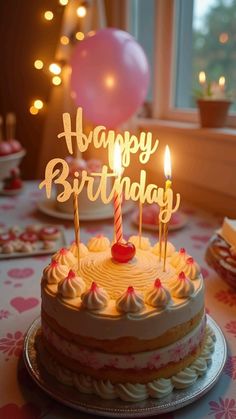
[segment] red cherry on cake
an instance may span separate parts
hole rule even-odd
[[[159,288],[158,289],[162,287],[162,286],[161,282],[159,278],[157,278],[154,283],[155,288]]]
[[[10,145],[9,142],[4,141],[0,143],[0,156],[4,156],[8,155],[12,153],[12,150]]]
[[[132,260],[135,255],[136,251],[136,249],[133,243],[129,242],[124,243],[120,242],[116,242],[112,247],[111,249],[111,253],[114,260],[121,263],[125,263],[130,261],[131,260]]]
[[[13,233],[4,233],[0,235],[0,243],[1,245],[6,243],[10,241],[12,241],[16,239],[16,235]]]
[[[182,271],[181,271],[178,276],[179,280],[185,280],[186,278],[186,276],[184,272]]]
[[[22,233],[19,237],[19,239],[25,242],[28,242],[33,243],[37,241],[38,239],[38,238],[37,234],[36,234],[32,232],[24,232],[26,233]]]

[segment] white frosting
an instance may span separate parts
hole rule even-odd
[[[89,290],[85,292],[82,296],[82,301],[83,307],[87,308],[89,310],[100,310],[106,307],[108,303],[109,299],[109,297],[107,293],[104,289],[99,287],[93,282]]]
[[[170,299],[170,295],[169,291],[162,286],[161,282],[158,278],[154,283],[153,286],[148,289],[145,295],[145,303],[149,304],[150,306],[163,309],[164,308],[165,308],[168,303]]]
[[[188,278],[192,280],[194,280],[199,276],[200,272],[200,267],[192,257],[188,257],[190,258],[187,258],[185,264],[178,269],[177,270],[178,273],[180,273],[180,271],[183,271]]]
[[[68,275],[69,269],[66,265],[63,265],[58,262],[54,260],[47,266],[46,266],[43,272],[43,276],[49,284],[56,284],[58,283]]]
[[[185,265],[186,260],[188,256],[184,248],[181,248],[178,252],[174,252],[172,256],[171,257],[171,265],[179,270],[181,267]]]
[[[83,292],[84,292],[85,288],[85,284],[82,278],[76,275],[75,271],[70,270],[67,277],[61,280],[58,285],[58,292],[65,298],[73,298],[80,297]]]
[[[11,242],[9,242],[2,245],[2,253],[6,254],[10,254],[14,252],[14,244]]]
[[[175,251],[175,248],[171,242],[167,242],[166,252],[166,256],[169,257],[173,255]],[[152,251],[154,254],[159,256],[160,252],[160,246],[159,242],[157,242],[152,249]],[[161,251],[161,257],[164,257],[164,242],[162,242]]]
[[[134,244],[136,248],[137,249],[146,250],[150,250],[151,246],[150,240],[146,237],[141,236],[141,241],[139,240],[139,236],[136,236],[134,235],[130,237],[128,241]]]
[[[34,248],[32,244],[29,242],[23,242],[20,249],[20,252],[25,253],[30,253],[32,252]]]
[[[86,246],[82,243],[80,243],[79,246],[79,254],[80,258],[81,258],[85,257],[88,253],[88,250]],[[69,248],[70,252],[73,254],[76,259],[77,259],[78,255],[78,252],[77,245],[74,241],[71,246]]]
[[[188,367],[168,379],[160,378],[146,384],[140,384],[122,383],[113,384],[109,381],[97,380],[83,374],[78,374],[63,367],[50,355],[46,354],[50,358],[48,362],[42,358],[45,368],[60,381],[64,384],[70,385],[73,384],[75,388],[77,388],[79,392],[90,394],[96,394],[105,399],[110,399],[119,398],[125,401],[136,402],[146,399],[149,397],[156,398],[161,398],[167,396],[174,388],[183,389],[195,383],[198,377],[202,375],[206,372],[206,362],[203,353],[208,355],[209,359],[211,358],[211,354],[206,343],[205,343],[202,351],[199,357]]]
[[[183,272],[180,272],[179,275],[175,275],[168,283],[171,294],[173,296],[177,298],[186,298],[192,295],[194,291],[194,287],[192,282],[187,278]]]
[[[117,299],[116,303],[116,307],[119,312],[124,313],[136,313],[142,311],[144,307],[144,302],[143,297],[140,293],[136,292],[132,286],[131,286],[127,288],[127,290]]]
[[[173,296],[170,304],[168,306],[168,312],[165,310],[160,311],[148,305],[139,313],[135,313],[135,322],[132,314],[121,315],[116,309],[115,301],[110,300],[105,308],[101,311],[97,312],[79,309],[81,303],[80,299],[76,299],[68,300],[65,305],[62,299],[56,298],[57,287],[53,284],[42,287],[42,307],[45,312],[61,326],[73,334],[83,336],[88,336],[99,340],[108,339],[112,340],[124,336],[131,336],[144,339],[154,339],[163,334],[168,330],[178,325],[186,322],[186,319],[190,319],[197,315],[203,307],[204,301],[204,283],[201,277],[192,283],[195,290],[190,299],[177,299]],[[76,316],[80,326],[79,332],[77,324],[74,320],[75,310],[77,311]],[[105,331],[109,330],[109,334]]]
[[[98,235],[90,239],[88,243],[87,244],[89,251],[94,252],[101,252],[106,250],[110,248],[110,242],[108,238],[102,235]]]
[[[66,265],[70,268],[71,268],[76,265],[77,261],[71,251],[65,248],[61,248],[57,253],[53,255],[52,260],[58,261],[61,264]]]

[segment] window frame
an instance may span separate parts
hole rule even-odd
[[[154,70],[153,103],[152,118],[157,119],[161,119],[173,121],[177,121],[197,123],[199,120],[197,109],[189,108],[178,108],[172,105],[174,103],[173,96],[175,93],[175,84],[173,75],[176,70],[175,43],[176,42],[175,37],[176,32],[175,23],[175,0],[156,0],[155,9],[155,21],[154,46]],[[227,121],[227,127],[232,127],[236,128],[236,112],[230,112]]]

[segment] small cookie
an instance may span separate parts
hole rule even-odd
[[[40,230],[39,234],[41,239],[47,241],[52,241],[56,240],[60,237],[61,233],[59,229],[58,228],[53,226],[48,226],[50,227],[45,227]]]
[[[19,239],[23,241],[23,242],[36,243],[34,242],[38,241],[38,235],[36,233],[30,232],[26,232],[22,233],[19,237]]]
[[[11,233],[4,233],[0,235],[0,245],[3,245],[7,243],[16,239],[16,235],[14,233],[10,232]]]

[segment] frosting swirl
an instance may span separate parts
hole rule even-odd
[[[185,298],[190,296],[194,291],[194,286],[192,282],[187,278],[185,274],[181,271],[179,275],[175,275],[169,282],[169,288],[172,296],[176,297],[177,298]]]
[[[168,257],[172,256],[175,252],[175,248],[173,244],[172,243],[168,241],[167,243],[166,252],[166,256]],[[154,255],[159,255],[160,253],[160,245],[158,241],[153,247],[152,249],[152,253],[156,254]],[[164,243],[162,243],[161,250],[161,257],[164,257]]]
[[[148,392],[151,397],[156,398],[161,398],[166,396],[172,392],[173,388],[173,386],[170,379],[161,378],[156,380],[155,380],[147,384]]]
[[[95,393],[102,398],[105,399],[109,400],[114,399],[117,397],[114,386],[109,380],[105,381],[101,380],[93,380],[93,388]]]
[[[66,265],[70,267],[73,267],[76,263],[76,259],[72,253],[71,251],[66,248],[61,248],[52,258],[52,260],[54,260],[64,265]]]
[[[200,267],[192,257],[188,257],[186,260],[185,264],[176,271],[178,272],[183,271],[187,277],[191,279],[192,280],[196,279],[199,276],[200,272]]]
[[[204,375],[207,370],[207,363],[205,359],[201,357],[199,357],[191,364],[191,368],[196,372],[198,376]]]
[[[66,265],[61,264],[55,260],[51,260],[53,261],[47,266],[45,268],[43,271],[43,276],[47,281],[50,284],[56,284],[58,283],[64,278],[68,275],[69,269]]]
[[[75,298],[81,296],[81,295],[85,288],[85,284],[82,278],[76,275],[76,273],[72,270],[70,270],[66,278],[62,279],[59,284],[58,286],[58,290],[61,295],[65,298]]]
[[[110,248],[110,242],[108,238],[102,235],[98,235],[96,236],[91,238],[87,244],[89,251],[94,252],[101,252],[106,250]]]
[[[96,283],[94,282],[93,282],[89,290],[86,291],[82,296],[82,302],[84,307],[90,310],[100,310],[106,307],[108,303],[109,298],[107,292],[102,288],[98,287]]]
[[[79,250],[80,258],[81,258],[85,257],[88,253],[88,250],[86,246],[82,243],[80,243],[79,246]],[[77,248],[77,245],[74,241],[69,248],[69,251],[73,254],[76,259],[78,254]]]
[[[176,268],[181,268],[181,266],[185,265],[186,260],[187,258],[187,254],[185,249],[183,248],[179,248],[181,249],[177,252],[174,252],[171,258],[171,265]]]
[[[128,383],[124,384],[117,384],[116,389],[117,394],[122,400],[127,401],[132,401],[132,402],[144,400],[148,397],[147,389],[145,385],[143,384],[137,384]]]
[[[168,303],[170,299],[170,295],[169,291],[162,286],[160,279],[156,279],[152,287],[146,292],[145,299],[145,303],[146,303],[154,307],[161,308],[165,308]]]
[[[141,294],[136,292],[132,286],[129,286],[125,292],[116,300],[116,307],[119,312],[128,313],[133,313],[140,312],[144,307],[144,303],[143,298]]]
[[[197,380],[198,376],[196,372],[193,368],[189,367],[187,367],[172,377],[172,382],[175,388],[179,389],[183,389],[193,384]]]
[[[141,242],[140,244],[139,236],[134,235],[130,237],[128,241],[134,244],[136,248],[138,248],[142,250],[149,250],[151,248],[151,244],[149,238],[141,236]]]
[[[87,394],[92,394],[93,392],[93,384],[92,379],[90,376],[86,376],[82,374],[78,374],[74,373],[73,377],[73,381],[76,388],[81,392]]]

